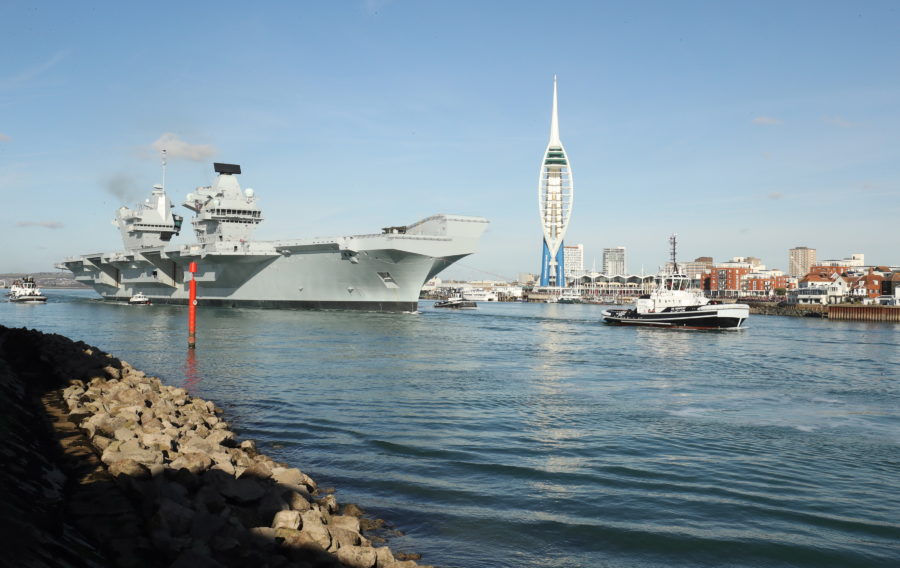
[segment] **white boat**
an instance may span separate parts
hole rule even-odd
[[[437,308],[464,309],[473,309],[477,307],[476,301],[469,300],[462,297],[452,297],[441,301],[435,302],[434,307]]]
[[[138,292],[131,297],[128,301],[129,305],[150,305],[151,303],[150,299],[144,294],[140,292]]]
[[[25,303],[45,303],[48,299],[43,295],[31,276],[26,276],[21,279],[14,281],[8,293],[8,298],[10,302]]]
[[[700,290],[692,288],[690,279],[679,272],[675,256],[675,234],[670,239],[672,250],[672,266],[670,271],[659,276],[657,288],[653,292],[639,297],[631,309],[612,309],[603,312],[604,319],[607,324],[697,329],[738,329],[749,316],[749,306],[745,304],[724,304],[710,301]]]
[[[474,302],[480,301],[483,302],[493,302],[497,301],[497,297],[495,293],[489,290],[482,288],[471,288],[462,290],[462,298],[465,300],[470,300]]]

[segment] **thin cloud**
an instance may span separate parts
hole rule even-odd
[[[191,144],[182,140],[175,133],[165,133],[150,146],[158,153],[165,149],[168,158],[182,158],[194,161],[203,161],[213,156],[218,151],[213,145],[197,144]]]
[[[61,228],[64,226],[63,223],[56,221],[21,221],[16,224],[17,227],[38,227],[45,228],[53,230]]]
[[[0,79],[0,89],[10,89],[24,86],[45,73],[57,65],[67,57],[68,53],[65,49],[56,53],[49,59],[39,64],[24,70],[18,74],[7,78]]]
[[[782,124],[782,121],[776,118],[767,116],[758,116],[753,119],[753,124],[768,125],[778,125]]]
[[[779,192],[770,192],[767,197],[770,199],[775,200],[779,200],[783,198],[783,194]]]
[[[8,142],[12,140],[11,137],[1,132],[0,133],[0,142]]]
[[[839,116],[834,116],[830,117],[825,117],[823,120],[827,123],[836,126],[844,128],[851,128],[859,125],[859,123],[850,121],[843,118]]]

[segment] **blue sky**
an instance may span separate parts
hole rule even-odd
[[[627,246],[630,271],[652,271],[666,260],[667,235],[679,232],[680,258],[758,256],[770,267],[787,268],[787,250],[795,245],[818,248],[820,258],[838,258],[862,251],[871,263],[900,264],[897,230],[900,203],[900,2],[523,2],[244,2],[133,3],[7,2],[0,5],[0,223],[3,227],[0,272],[47,270],[67,256],[122,248],[111,220],[118,205],[136,203],[162,177],[156,147],[169,145],[168,192],[178,204],[192,188],[212,182],[212,161],[241,163],[243,186],[255,188],[266,218],[255,236],[268,239],[366,233],[440,212],[479,215],[492,220],[479,252],[443,274],[448,277],[489,278],[539,270],[541,242],[537,200],[537,174],[548,137],[553,74],[559,77],[561,135],[574,168],[575,202],[567,243],[584,243],[586,264],[600,263],[603,246]]]

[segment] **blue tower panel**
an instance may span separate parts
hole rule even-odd
[[[566,283],[565,279],[564,260],[564,243],[561,243],[560,247],[557,253],[556,280],[556,286],[561,287],[565,287]]]
[[[550,270],[550,254],[548,245],[545,239],[543,241],[543,247],[541,269],[540,286],[549,286]]]

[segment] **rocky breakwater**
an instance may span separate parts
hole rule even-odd
[[[805,305],[789,305],[783,302],[776,302],[752,301],[746,301],[750,309],[750,314],[800,317],[827,318],[827,307],[819,304]]]
[[[61,384],[40,394],[53,429],[67,432],[69,444],[62,444],[64,454],[76,450],[56,476],[65,522],[90,549],[106,559],[99,564],[130,566],[214,567],[219,566],[274,566],[381,568],[407,568],[419,565],[384,546],[377,547],[363,534],[360,509],[352,505],[340,507],[333,495],[319,491],[316,482],[303,472],[260,453],[252,440],[239,441],[214,403],[189,395],[183,388],[175,388],[83,343],[73,343],[64,337],[24,330],[5,330],[30,335],[28,343],[39,364],[59,377]]]

